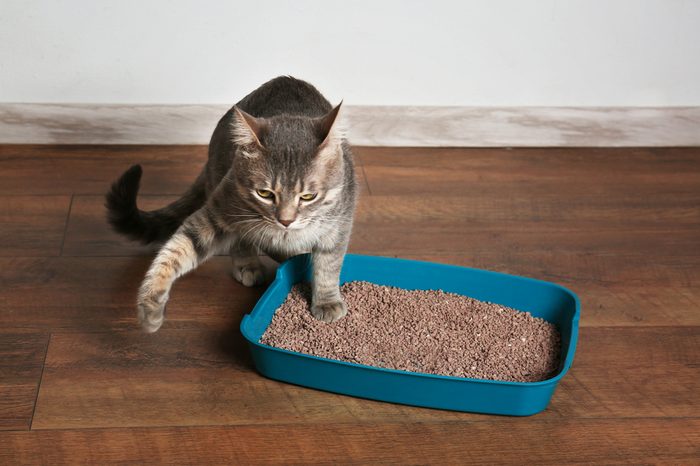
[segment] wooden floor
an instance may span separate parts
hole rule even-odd
[[[498,417],[408,407],[335,395],[267,380],[256,373],[237,327],[243,315],[250,310],[263,289],[246,289],[230,278],[228,257],[217,257],[175,285],[165,326],[155,335],[144,335],[135,327],[134,296],[152,254],[148,249],[125,242],[106,228],[102,196],[111,181],[132,163],[144,163],[142,206],[158,207],[182,192],[205,161],[205,146],[0,146],[0,464],[146,462],[187,464],[278,463],[561,463],[572,462],[689,464],[700,462],[700,149],[356,149],[362,193],[351,252],[422,259],[485,268],[558,282],[578,292],[583,304],[579,345],[572,370],[562,381],[547,411],[529,418]]]

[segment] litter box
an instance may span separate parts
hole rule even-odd
[[[240,331],[248,341],[256,368],[264,376],[281,381],[326,391],[381,401],[448,410],[504,415],[525,416],[536,414],[546,408],[559,382],[571,367],[577,342],[580,302],[574,293],[559,285],[529,278],[464,267],[403,259],[347,254],[340,277],[341,282],[361,281],[413,290],[439,289],[529,312],[556,325],[561,335],[560,367],[553,377],[539,382],[507,382],[444,376],[388,369],[328,359],[272,347],[259,342],[277,309],[284,301],[293,285],[311,278],[311,264],[309,255],[296,256],[281,264],[274,280],[250,313],[244,316]]]

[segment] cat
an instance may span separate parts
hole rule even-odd
[[[142,171],[141,165],[133,165],[112,186],[106,197],[107,219],[117,232],[144,243],[164,242],[147,272],[138,293],[137,316],[143,330],[152,333],[161,328],[171,287],[176,279],[195,268],[216,253],[227,252],[231,254],[234,278],[247,287],[264,283],[264,270],[259,255],[263,252],[278,261],[303,253],[311,253],[312,273],[311,313],[318,319],[330,323],[344,317],[348,311],[339,291],[339,275],[350,237],[357,196],[357,189],[352,152],[337,121],[342,103],[335,107],[310,83],[284,75],[267,82],[238,102],[219,121],[210,140],[207,162],[193,184],[181,198],[160,209],[148,212],[139,210],[136,202]]]

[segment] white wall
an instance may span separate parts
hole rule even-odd
[[[122,0],[118,1],[76,0],[0,0],[0,102],[232,103],[270,77],[288,73],[312,81],[334,101],[344,98],[351,105],[582,106],[700,106],[700,1],[664,0],[545,0],[421,1],[393,0],[325,1],[321,0],[283,1]]]

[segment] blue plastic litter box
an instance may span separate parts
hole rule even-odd
[[[264,345],[259,342],[277,308],[284,302],[293,284],[310,279],[311,267],[309,255],[297,256],[280,265],[275,279],[250,313],[242,318],[241,333],[248,340],[256,369],[264,376],[289,383],[363,398],[424,407],[491,414],[522,416],[536,414],[546,408],[559,382],[572,365],[577,341],[580,304],[576,295],[564,287],[548,282],[500,273],[450,265],[392,258],[347,254],[341,274],[341,283],[357,280],[407,289],[438,289],[526,311],[555,324],[561,334],[561,363],[556,376],[541,382],[508,382],[452,377],[387,369],[317,357]]]

